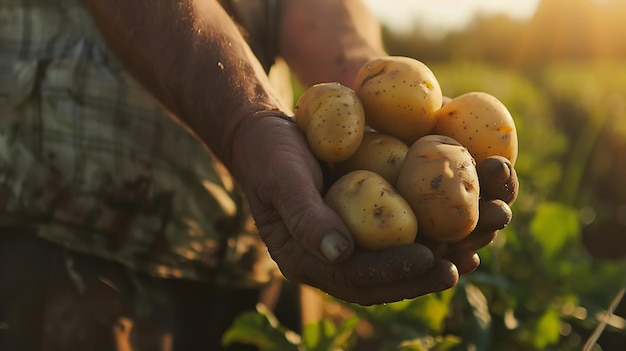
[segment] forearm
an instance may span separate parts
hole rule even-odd
[[[87,7],[100,29],[105,40],[130,73],[204,142],[226,165],[230,167],[233,135],[239,123],[258,111],[279,108],[279,101],[273,97],[270,85],[262,68],[248,47],[237,28],[216,1],[186,0],[177,1],[157,0],[144,1],[132,0],[85,0]]]
[[[322,82],[338,81],[347,86],[352,87],[354,78],[358,69],[363,64],[373,57],[382,56],[386,54],[382,43],[380,25],[360,0],[287,0],[282,2],[282,20],[279,29],[279,50],[297,77],[306,85]]]

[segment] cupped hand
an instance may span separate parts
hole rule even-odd
[[[459,273],[456,266],[446,258],[437,258],[427,246],[418,243],[376,252],[359,250],[355,245],[345,225],[335,212],[325,205],[321,193],[323,186],[322,173],[319,163],[311,153],[302,132],[279,111],[264,111],[241,122],[233,142],[233,156],[231,170],[246,193],[251,210],[260,234],[273,258],[286,278],[315,287],[341,300],[366,305],[397,301],[447,289],[457,284]]]

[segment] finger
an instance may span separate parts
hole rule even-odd
[[[487,158],[477,165],[477,173],[478,173],[481,197],[488,200],[499,199],[510,205],[516,200],[519,190],[519,184],[516,171],[509,160],[501,156],[492,156]]]
[[[509,206],[503,201],[498,199],[494,200],[481,200],[479,202],[479,217],[478,222],[473,232],[491,232],[505,228],[510,222],[512,218],[512,212]]]
[[[293,242],[287,244],[282,250],[283,254],[275,257],[284,262],[291,262],[292,267],[297,264],[297,268],[289,270],[292,277],[315,286],[322,283],[330,282],[334,285],[355,288],[365,288],[376,285],[391,285],[407,281],[420,276],[434,265],[434,259],[432,253],[429,249],[421,245],[414,244],[397,247],[380,252],[359,250],[354,252],[350,259],[339,264],[329,264],[320,261],[317,257],[298,250]]]
[[[309,251],[329,262],[341,262],[350,256],[354,248],[354,241],[344,223],[335,211],[326,205],[320,195],[311,191],[307,193],[298,193],[294,191],[287,198],[287,194],[281,196],[281,203],[277,204],[277,208],[285,222],[289,233]]]
[[[354,252],[350,259],[342,263],[330,264],[307,252],[297,241],[288,239],[281,242],[267,242],[270,253],[280,266],[286,266],[283,273],[290,279],[302,281],[314,286],[330,282],[334,285],[358,289],[379,285],[388,286],[412,280],[420,276],[433,267],[435,261],[432,253],[425,245],[413,244],[400,246],[381,251],[371,251],[359,250]],[[287,232],[285,228],[277,230],[276,234]],[[270,238],[276,238],[282,235],[269,235]],[[288,238],[284,233],[281,237]]]
[[[339,264],[331,264],[311,253],[290,237],[284,225],[278,225],[273,233],[267,235],[269,252],[287,279],[313,286],[341,300],[367,305],[397,301],[447,289],[458,283],[458,270],[451,262],[444,260],[433,260],[432,252],[424,246],[416,244],[402,246],[381,252],[365,251],[356,251],[349,260]],[[273,242],[273,238],[281,238]]]
[[[420,276],[434,265],[434,260],[433,253],[425,246],[417,244],[411,244],[392,248],[382,251],[356,251],[353,255],[350,260],[340,265],[329,266],[325,269],[333,270],[334,283],[338,285],[357,287],[367,287],[377,285],[391,285],[413,279]]]
[[[471,250],[457,250],[459,251],[452,252],[446,255],[445,259],[453,263],[457,268],[460,275],[470,273],[474,271],[479,267],[480,263],[480,258],[478,254]]]
[[[274,226],[274,230],[269,231],[264,235],[266,245],[273,259],[281,265],[285,266],[285,275],[292,279],[334,280],[337,284],[360,286],[364,286],[380,284],[391,284],[418,276],[431,267],[434,261],[433,253],[426,246],[417,244],[404,245],[381,251],[373,251],[359,250],[354,252],[350,259],[344,262],[332,264],[314,254],[310,254],[298,241],[293,239],[283,223],[277,222]]]
[[[329,262],[344,260],[351,255],[355,243],[341,218],[324,203],[321,193],[322,189],[322,175],[318,162],[310,152],[303,136],[294,124],[281,120],[282,125],[274,130],[272,157],[275,161],[270,167],[264,166],[265,173],[257,175],[259,187],[254,189],[257,199],[270,199],[262,203],[255,203],[255,220],[262,236],[272,229],[262,229],[266,225],[271,225],[284,220],[289,233],[310,252]]]
[[[337,285],[328,282],[324,282],[320,284],[319,288],[341,300],[348,302],[366,306],[370,305],[388,303],[414,298],[428,294],[445,290],[454,286],[458,283],[459,275],[458,271],[455,265],[446,260],[436,260],[431,268],[419,276],[405,282],[392,285],[388,284],[369,286],[366,288],[358,288],[353,286]]]
[[[418,237],[415,242],[419,244],[423,245],[429,248],[433,254],[434,258],[442,258],[446,252],[447,250],[447,244],[446,242],[438,241],[426,238],[422,238],[418,236]]]
[[[465,251],[469,251],[474,252],[492,243],[496,239],[498,231],[484,232],[479,232],[475,231],[467,237],[460,241],[450,245],[449,248],[449,252]]]

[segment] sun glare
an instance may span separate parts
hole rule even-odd
[[[473,17],[478,14],[504,14],[517,19],[529,19],[534,13],[540,0],[440,0],[436,1],[428,0],[365,0],[365,2],[384,24],[392,30],[400,32],[416,29],[431,31],[433,35],[439,35],[448,31],[461,29],[470,22]]]

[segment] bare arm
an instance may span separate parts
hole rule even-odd
[[[281,16],[282,20],[279,29],[279,50],[294,72],[305,85],[309,85],[321,82],[330,82],[337,81],[348,87],[352,87],[357,70],[371,58],[386,55],[381,38],[381,28],[371,12],[359,0],[295,0],[282,1]]]
[[[87,6],[100,28],[107,42],[139,81],[208,145],[226,165],[230,167],[233,133],[242,119],[263,110],[289,109],[280,106],[261,67],[235,25],[217,1],[186,0],[180,1],[157,0],[145,1],[112,0],[108,1],[86,0]],[[327,81],[338,81],[348,86],[352,86],[356,70],[371,57],[384,55],[379,24],[361,2],[354,0],[341,1],[331,0],[281,1],[281,23],[279,27],[279,50],[297,76],[307,85]]]
[[[445,289],[456,284],[459,272],[451,261],[436,258],[428,247],[418,244],[408,245],[379,252],[357,250],[346,226],[336,213],[325,204],[321,196],[322,173],[318,162],[311,153],[301,132],[295,124],[282,118],[287,110],[276,99],[263,69],[226,13],[215,0],[84,0],[107,42],[128,70],[156,97],[198,136],[231,170],[245,191],[260,234],[272,256],[287,278],[317,287],[338,298],[363,304],[397,301]],[[279,46],[292,68],[307,85],[323,81],[338,81],[350,86],[357,69],[369,58],[383,54],[378,38],[363,21],[366,15],[356,0],[286,0]],[[468,262],[467,269],[477,266],[470,251],[459,256],[458,262]],[[310,21],[310,17],[319,17],[312,11],[325,11],[321,18],[332,14],[334,20],[326,22]]]
[[[128,70],[155,96],[198,136],[230,168],[232,160],[232,139],[238,124],[258,111],[280,109],[279,101],[274,96],[264,71],[251,51],[235,25],[217,1],[185,0],[181,1],[161,0],[142,1],[126,0],[85,0],[88,9],[100,28],[104,38]]]

